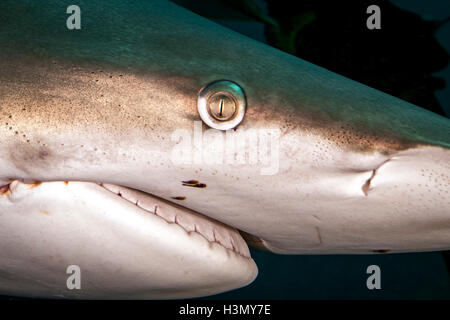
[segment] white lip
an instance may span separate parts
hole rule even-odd
[[[249,255],[247,246],[236,230],[215,221],[138,191],[116,186],[125,197],[114,196],[110,190],[115,186],[84,182],[47,182],[40,184],[31,184],[15,181],[10,184],[10,190],[0,197],[0,271],[0,292],[17,295],[30,296],[102,299],[131,298],[169,298],[194,297],[214,294],[243,286],[251,282],[257,275],[257,267]],[[70,265],[78,265],[82,273],[82,290],[69,290],[66,286],[67,277],[66,268]],[[129,200],[137,196],[142,207],[156,202],[165,216],[156,215]],[[178,216],[176,223],[166,221],[172,216]]]

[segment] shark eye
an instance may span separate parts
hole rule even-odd
[[[198,101],[198,110],[202,119],[209,127],[220,130],[227,130],[235,128],[243,120],[246,109],[246,98],[244,92],[240,86],[233,82],[226,80],[221,80],[210,83],[199,92]]]

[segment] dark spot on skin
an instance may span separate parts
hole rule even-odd
[[[67,186],[69,183],[69,181],[64,181],[64,184]]]
[[[176,197],[171,197],[172,199],[177,200],[184,200],[187,198],[183,196],[178,196]]]
[[[39,156],[41,159],[42,159],[48,156],[49,154],[47,151],[43,150],[44,151],[40,151]]]
[[[206,188],[206,184],[200,183],[201,184],[192,185],[188,185],[190,186],[198,188]]]
[[[182,181],[183,184],[197,184],[200,182],[196,180],[189,180],[187,181]]]
[[[391,251],[392,250],[386,249],[379,249],[377,250],[372,250],[373,253],[387,253]]]
[[[185,186],[200,188],[206,188],[206,184],[202,183],[198,183],[200,182],[196,180],[190,180],[188,181],[182,181],[182,185]]]

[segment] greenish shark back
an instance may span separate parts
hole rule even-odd
[[[301,126],[307,131],[327,137],[343,147],[368,152],[375,150],[388,153],[420,145],[438,145],[446,148],[450,146],[450,121],[405,102],[362,85],[235,33],[165,1],[136,1],[131,4],[121,1],[80,1],[82,25],[80,30],[68,30],[66,26],[68,1],[3,1],[0,5],[0,40],[2,44],[1,54],[3,61],[19,56],[24,62],[33,57],[42,60],[61,60],[75,65],[86,63],[107,69],[124,69],[150,76],[183,79],[183,82],[172,81],[174,88],[194,101],[199,89],[211,81],[218,79],[230,79],[241,84],[248,96],[249,106],[260,117],[280,118],[289,127]],[[293,123],[283,117],[286,111],[301,119],[301,123]],[[278,110],[266,110],[266,106],[277,106]],[[2,81],[8,81],[8,74],[1,74]]]

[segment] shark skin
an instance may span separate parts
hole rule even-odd
[[[78,1],[82,12],[82,30],[66,29],[66,9],[71,3],[64,1],[1,1],[0,6],[0,293],[24,296],[80,298],[174,298],[204,296],[245,286],[258,275],[243,237],[250,245],[281,254],[362,254],[450,249],[450,120],[282,52],[220,26],[167,1],[139,1],[132,7],[120,1],[96,2]],[[201,121],[197,108],[198,92],[211,82],[222,79],[233,81],[244,90],[248,106],[243,122],[232,131],[237,134],[253,130],[276,130],[281,133],[277,141],[278,169],[272,174],[261,174],[261,164],[193,162],[181,165],[173,162],[173,152],[181,142],[172,135],[180,129],[195,137],[196,121]],[[78,265],[82,271],[82,290],[67,290],[67,265]],[[239,152],[249,152],[252,146],[245,143]],[[203,123],[200,132],[209,128]]]

